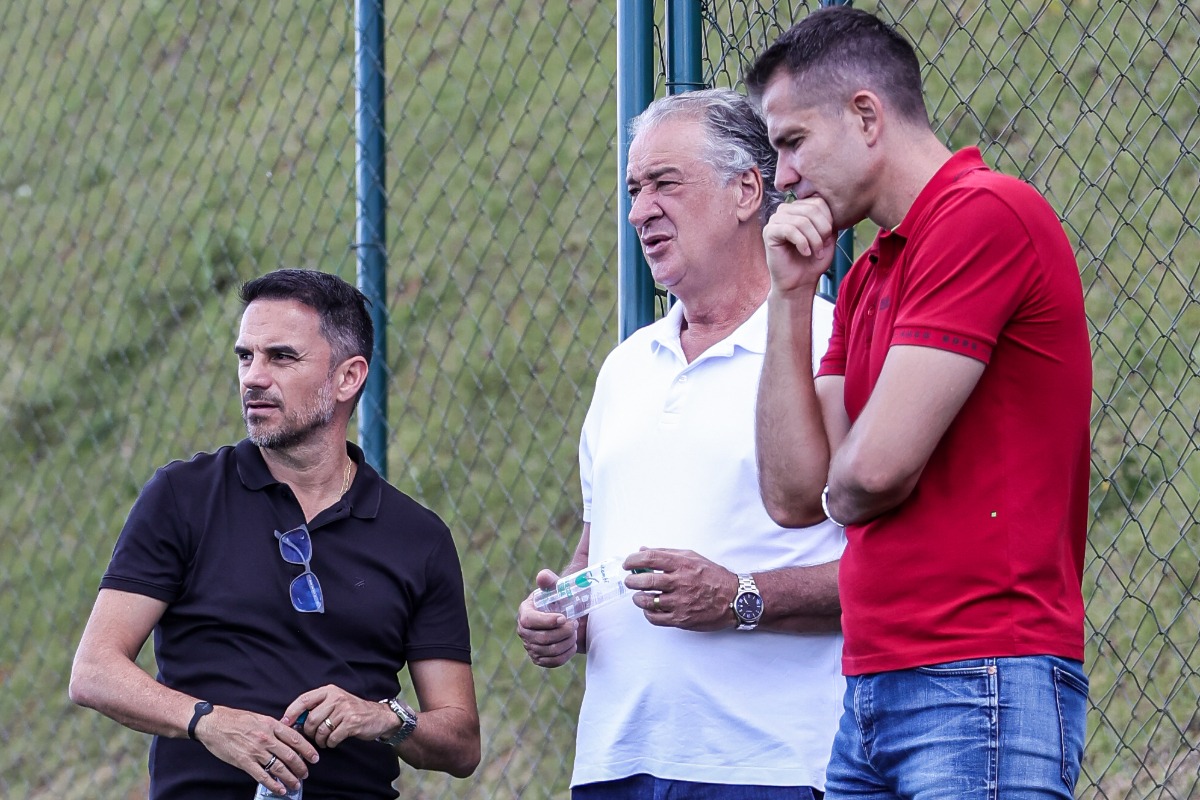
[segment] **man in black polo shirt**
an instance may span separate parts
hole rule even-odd
[[[160,468],[144,488],[126,521],[77,652],[71,678],[70,697],[136,730],[154,734],[150,755],[151,798],[178,800],[251,800],[258,782],[280,794],[304,783],[304,798],[394,798],[400,758],[412,766],[467,777],[480,758],[479,722],[470,664],[470,645],[460,566],[449,531],[437,516],[385,482],[346,438],[348,424],[366,380],[374,334],[363,294],[335,276],[303,270],[278,270],[247,283],[241,291],[245,308],[235,349],[247,440]],[[152,631],[159,674],[156,681],[134,662]],[[398,673],[407,662],[420,712],[400,700]]]

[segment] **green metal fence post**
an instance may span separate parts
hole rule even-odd
[[[617,74],[618,170],[617,181],[618,215],[618,334],[622,341],[639,328],[654,321],[654,285],[643,257],[637,235],[627,221],[632,206],[625,186],[629,141],[628,123],[649,105],[653,97],[654,75],[653,40],[653,4],[644,0],[619,0],[617,7]]]
[[[359,409],[359,440],[368,463],[386,478],[387,474],[387,388],[389,375],[386,342],[388,319],[386,296],[386,173],[384,44],[385,24],[382,0],[357,0],[355,28],[356,94],[356,253],[358,285],[370,302],[370,312],[376,333],[368,378]]]
[[[668,51],[667,76],[667,91],[672,95],[704,88],[702,53],[703,38],[701,26],[700,4],[692,0],[669,0],[666,10],[666,31]]]

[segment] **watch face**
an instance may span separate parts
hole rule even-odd
[[[735,612],[739,619],[748,623],[756,622],[761,616],[763,612],[763,602],[760,595],[750,592],[743,592],[736,597],[734,607]]]

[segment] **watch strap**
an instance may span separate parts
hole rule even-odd
[[[397,698],[384,698],[378,702],[389,707],[401,721],[401,726],[399,730],[389,737],[379,737],[377,741],[393,746],[398,745],[410,737],[417,727],[417,716],[409,707]]]
[[[193,715],[188,725],[187,730],[188,739],[196,740],[195,731],[199,720],[204,716],[212,712],[214,708],[211,702],[205,701],[200,701],[195,704]]]
[[[754,630],[757,626],[762,615],[761,595],[752,575],[748,574],[738,574],[738,588],[734,600],[731,605],[738,623],[737,630],[741,631]],[[759,597],[760,609],[758,617],[752,620],[746,620],[737,612],[737,599],[747,592]]]

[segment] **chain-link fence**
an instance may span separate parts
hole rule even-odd
[[[66,701],[69,661],[124,514],[155,465],[241,438],[231,351],[239,281],[281,265],[354,273],[353,6],[343,2],[48,0],[0,5],[0,333],[9,366],[0,382],[2,472],[0,566],[0,797],[144,797],[147,739]],[[513,631],[514,612],[538,567],[563,565],[580,531],[575,446],[595,370],[615,341],[615,4],[407,0],[387,4],[389,259],[390,479],[443,515],[454,530],[467,572],[485,760],[465,782],[405,770],[400,782],[403,797],[565,797],[581,678],[578,665],[545,672],[528,664]],[[857,3],[899,23],[925,60],[930,110],[944,138],[955,147],[979,143],[990,164],[1037,184],[1065,218],[1084,280],[1095,353],[1093,512],[1086,582],[1092,703],[1082,797],[1183,798],[1200,793],[1200,663],[1197,417],[1200,413],[1198,272],[1200,196],[1200,19],[1185,2],[955,2]],[[736,85],[745,60],[814,4],[704,1],[706,76],[717,85]]]

